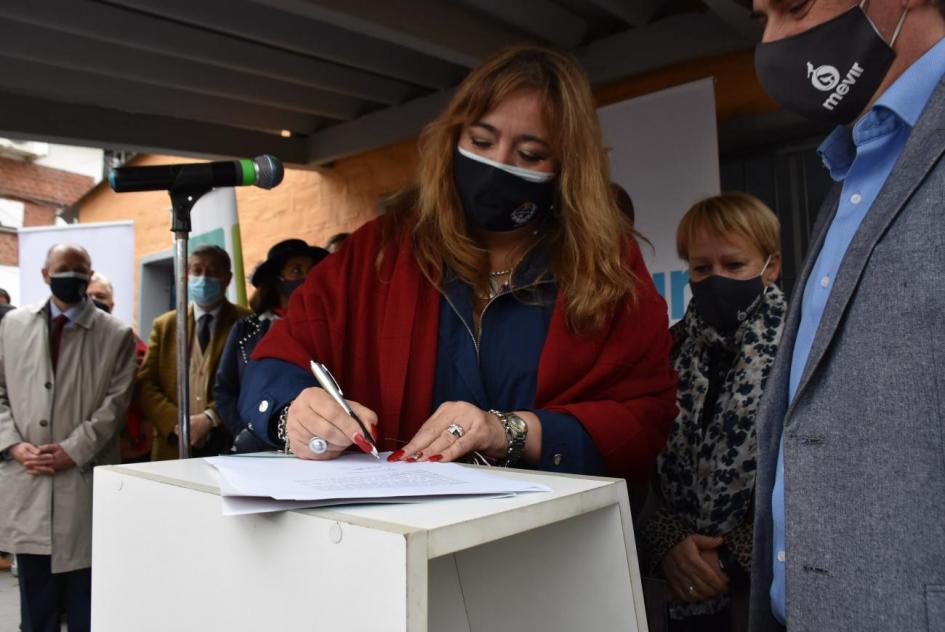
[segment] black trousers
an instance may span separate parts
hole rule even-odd
[[[66,615],[67,625],[69,632],[89,632],[91,627],[91,568],[62,573],[51,574],[51,556],[18,554],[17,558],[22,602],[27,612],[23,616],[24,621],[28,622],[30,632],[60,632],[62,615]]]

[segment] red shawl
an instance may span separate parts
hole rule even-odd
[[[347,240],[342,249],[315,267],[303,286],[292,295],[287,317],[275,323],[253,353],[253,359],[277,358],[308,369],[309,359],[317,358],[331,370],[349,399],[357,401],[378,413],[380,437],[408,441],[431,414],[437,351],[440,292],[422,276],[407,238],[396,248],[388,246],[380,270],[374,265],[380,246],[380,220],[369,222]],[[558,298],[540,360],[534,408],[566,413],[576,417],[595,441],[610,475],[637,481],[646,479],[668,436],[676,411],[676,377],[669,363],[670,340],[666,306],[653,284],[636,243],[631,242],[626,255],[639,281],[637,305],[618,309],[601,332],[590,336],[573,334],[567,327],[561,291]],[[387,450],[398,449],[393,439],[385,439],[380,447]]]

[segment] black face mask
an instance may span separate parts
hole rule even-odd
[[[863,10],[861,4],[830,20],[797,35],[757,46],[755,52],[756,72],[760,82],[769,95],[785,109],[812,120],[839,125],[850,124],[864,111],[885,77],[896,56],[893,48],[908,10],[904,11],[890,43],[885,42]]]
[[[279,285],[279,291],[281,296],[286,298],[290,297],[292,293],[304,283],[305,279],[291,280],[280,280]]]
[[[93,298],[92,301],[95,306],[99,309],[107,313],[111,313],[111,310],[108,305],[98,300]]]
[[[75,272],[64,272],[66,273],[50,274],[50,288],[53,296],[66,304],[71,305],[80,303],[86,296],[86,292],[89,281],[89,275]]]
[[[739,280],[713,275],[699,282],[690,282],[692,293],[692,300],[696,310],[705,322],[721,333],[729,333],[735,331],[742,322],[747,319],[755,302],[765,290],[762,275],[746,280]]]
[[[504,232],[518,229],[550,213],[553,205],[556,185],[553,178],[543,182],[531,181],[525,177],[543,177],[541,173],[512,167],[494,166],[480,158],[471,158],[457,150],[454,157],[454,180],[458,195],[468,217],[479,226],[487,231]],[[526,175],[515,175],[516,171]]]

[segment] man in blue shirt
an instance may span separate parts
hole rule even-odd
[[[820,214],[786,326],[779,359],[769,381],[766,402],[760,414],[755,550],[751,619],[752,630],[915,630],[945,630],[945,379],[945,335],[940,334],[945,256],[945,166],[940,159],[945,150],[945,6],[933,0],[876,0],[855,4],[850,0],[754,0],[755,11],[766,22],[763,40],[755,55],[759,81],[785,109],[838,126],[818,150],[837,187]]]

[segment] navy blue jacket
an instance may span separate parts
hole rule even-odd
[[[481,333],[478,342],[473,337],[471,288],[460,281],[448,282],[440,307],[436,375],[431,413],[442,403],[448,401],[466,401],[484,410],[494,409],[506,412],[530,409],[542,422],[542,459],[535,467],[545,471],[599,475],[605,475],[605,465],[593,440],[576,418],[562,413],[532,409],[537,381],[537,369],[554,307],[557,290],[553,280],[540,280],[540,266],[523,264],[515,274],[518,287],[532,285],[528,291],[502,294],[491,301],[483,312]],[[249,393],[266,393],[268,424],[249,424],[256,438],[278,448],[273,429],[274,412],[288,404],[302,389],[317,385],[312,375],[294,364],[274,359],[249,362],[242,387]],[[245,398],[241,415],[246,419],[260,419],[259,398]]]
[[[215,379],[213,392],[218,414],[233,441],[233,451],[238,453],[264,451],[270,449],[269,445],[261,441],[250,432],[239,412],[238,406],[241,382],[245,367],[254,348],[268,330],[272,321],[254,314],[237,321],[231,329],[223,350]]]

